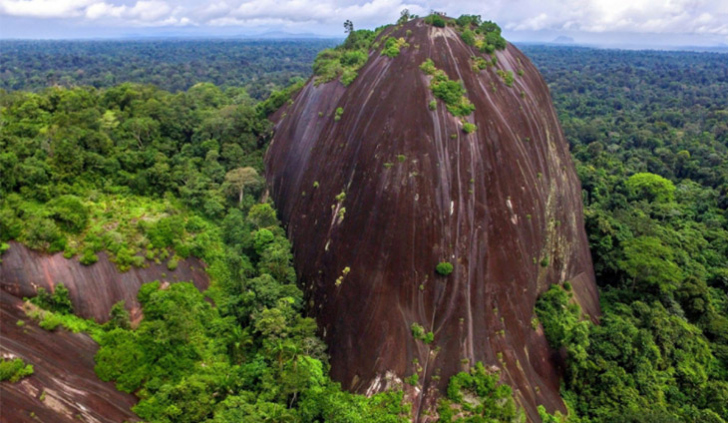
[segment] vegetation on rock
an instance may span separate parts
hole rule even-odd
[[[430,87],[435,97],[440,99],[445,103],[448,110],[452,115],[460,117],[469,115],[475,110],[475,106],[465,97],[466,91],[461,81],[454,81],[449,79],[445,72],[435,67],[434,62],[430,59],[428,59],[420,65],[420,69],[428,75],[432,76]]]
[[[448,262],[439,262],[436,267],[436,271],[439,275],[443,276],[447,276],[451,274],[453,272],[454,268],[452,264]]]
[[[19,381],[23,378],[32,375],[34,371],[33,366],[25,363],[21,358],[8,359],[4,358],[0,358],[0,381],[8,381],[11,383],[15,383]]]

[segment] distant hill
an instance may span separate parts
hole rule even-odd
[[[261,34],[255,35],[241,35],[242,38],[259,39],[318,39],[333,38],[322,35],[311,33],[291,33],[283,31],[270,31]]]
[[[575,43],[575,40],[571,37],[562,35],[556,38],[552,41],[552,43],[565,44],[571,44]]]

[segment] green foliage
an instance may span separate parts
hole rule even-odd
[[[255,110],[260,119],[264,119],[279,109],[293,98],[303,87],[305,81],[301,79],[278,91],[274,91],[263,101],[256,105]]]
[[[487,371],[482,362],[478,362],[467,372],[461,372],[451,378],[447,390],[447,399],[441,399],[438,408],[441,422],[464,421],[505,422],[512,422],[516,417],[516,408],[511,389],[508,385],[499,383],[499,373]]]
[[[375,32],[368,30],[358,30],[350,32],[343,44],[331,49],[327,49],[320,52],[316,58],[313,65],[313,72],[316,84],[324,83],[332,81],[336,79],[340,79],[343,85],[347,86],[353,82],[358,75],[357,71],[368,61],[369,55],[369,51],[376,36]]]
[[[41,328],[50,331],[55,331],[59,326],[74,333],[84,332],[90,335],[94,340],[98,341],[98,337],[102,331],[102,327],[92,320],[83,319],[75,315],[62,312],[48,310],[36,305],[29,301],[24,306],[24,311],[31,319],[36,320]],[[44,306],[47,304],[40,303]]]
[[[474,124],[468,122],[464,122],[462,128],[464,133],[469,134],[474,132],[477,130],[477,126]]]
[[[472,56],[471,59],[473,62],[473,70],[477,70],[478,71],[486,69],[490,64],[491,63],[487,61],[481,57]]]
[[[107,328],[114,328],[127,329],[127,330],[131,328],[130,317],[129,313],[125,307],[125,301],[116,302],[112,307],[110,311],[109,321],[107,323]]]
[[[503,50],[507,47],[507,43],[501,34],[501,29],[498,25],[491,21],[484,21],[478,28],[476,32],[484,35],[484,41],[480,47],[483,52],[491,53],[495,50]]]
[[[433,26],[437,27],[442,28],[446,26],[446,22],[443,16],[438,13],[434,12],[424,18],[424,22]]]
[[[50,210],[50,214],[63,230],[72,233],[78,233],[86,228],[89,218],[89,211],[87,207],[83,205],[78,197],[71,195],[64,195],[48,202],[47,206]]]
[[[173,249],[183,258],[195,253],[199,258],[217,253],[199,247],[218,234],[206,233],[210,226],[204,223],[187,227],[187,220],[195,217],[220,218],[226,206],[238,202],[239,198],[225,198],[227,172],[249,164],[262,170],[262,147],[270,124],[259,115],[253,104],[233,104],[240,92],[226,94],[210,84],[195,85],[189,92],[173,95],[154,88],[126,84],[103,91],[86,88],[50,89],[39,94],[23,93],[0,94],[3,105],[3,150],[15,157],[10,172],[18,177],[5,179],[0,187],[0,232],[3,240],[15,239],[34,249],[50,252],[63,251],[65,258],[80,254],[79,260],[87,266],[97,261],[99,251],[105,250],[120,270],[144,265],[145,250]],[[65,156],[74,158],[73,163],[60,162],[53,150],[56,142],[73,143],[73,150]],[[250,205],[260,188],[248,188],[242,202]],[[45,127],[56,121],[57,130],[48,134]],[[50,142],[50,150],[41,147]]]
[[[652,202],[672,202],[674,199],[674,193],[676,189],[673,183],[661,176],[650,173],[642,172],[644,173],[637,173],[629,177],[625,183],[627,189],[631,198],[639,200],[645,199]]]
[[[323,346],[315,337],[315,322],[303,317],[294,309],[294,297],[286,297],[287,289],[266,275],[249,286],[257,298],[246,299],[245,293],[239,300],[256,304],[250,324],[243,328],[235,327],[235,321],[210,305],[191,283],[177,283],[163,290],[158,282],[144,285],[138,294],[145,318],[135,331],[116,326],[101,337],[96,369],[98,375],[104,380],[115,380],[119,389],[129,392],[136,391],[141,400],[133,409],[145,421],[240,421],[256,421],[272,409],[297,421],[317,421],[324,416],[332,417],[341,412],[361,417],[351,421],[399,422],[406,411],[402,405],[402,398],[391,394],[379,395],[370,399],[345,393],[324,375]],[[296,291],[295,298],[301,299],[303,293]]]
[[[679,267],[673,262],[674,258],[672,249],[663,245],[657,237],[643,236],[628,240],[624,244],[625,259],[619,262],[620,266],[631,279],[632,290],[637,289],[648,291],[669,293],[675,289],[682,279],[682,273]]]
[[[266,228],[278,225],[278,220],[276,215],[276,211],[267,203],[263,203],[261,204],[257,204],[250,208],[247,217],[247,221],[251,223],[254,227],[261,228]]]
[[[461,37],[463,41],[466,45],[472,46],[475,45],[476,40],[475,35],[475,34],[472,30],[468,29],[461,33]]]
[[[428,105],[428,108],[433,111],[437,109],[437,101],[435,100],[431,100]]]
[[[575,328],[579,323],[581,316],[581,310],[578,305],[570,301],[571,296],[558,285],[552,285],[547,291],[538,298],[535,308],[538,318],[537,322],[541,322],[547,339],[552,348],[557,349],[570,343],[574,334]]]
[[[341,107],[337,107],[335,111],[334,121],[338,122],[343,114],[344,113],[344,109]]]
[[[402,48],[410,47],[404,38],[400,37],[401,38],[396,39],[392,37],[387,37],[381,54],[388,57],[393,58],[398,56]]]
[[[440,78],[442,79],[432,86],[433,94],[438,98],[442,99],[447,105],[454,105],[458,103],[465,93],[465,89],[460,81],[455,81],[444,78]]]
[[[464,15],[466,14],[460,16],[456,19],[456,23],[459,27],[464,28],[469,28],[473,26],[477,27],[481,25],[482,20],[480,15]]]
[[[25,363],[21,358],[8,359],[4,358],[0,358],[0,381],[8,381],[11,383],[15,383],[25,377],[32,375],[34,371],[33,366]]]
[[[55,286],[52,294],[50,294],[43,288],[38,288],[37,295],[30,300],[31,303],[41,308],[63,314],[73,314],[73,306],[70,298],[68,289],[61,282]]]
[[[427,60],[420,65],[420,69],[426,74],[429,75],[433,75],[437,72],[437,68],[436,68],[432,59],[428,58]]]
[[[499,69],[497,71],[498,76],[500,76],[508,87],[512,87],[515,80],[515,78],[513,72],[509,70],[510,71],[506,71]]]
[[[15,177],[0,180],[0,236],[3,242],[12,239],[45,251],[62,251],[69,258],[78,253],[83,264],[93,264],[103,250],[121,270],[144,265],[146,258],[175,269],[186,256],[194,255],[205,261],[212,287],[203,295],[191,283],[145,284],[138,293],[144,319],[133,329],[123,302],[112,307],[108,324],[100,325],[73,315],[68,293],[59,283],[52,294],[42,291],[24,309],[44,329],[89,333],[100,345],[96,360],[98,375],[140,398],[133,411],[148,422],[253,421],[269,418],[271,412],[298,421],[317,421],[353,415],[350,421],[400,422],[410,414],[400,391],[367,398],[347,393],[328,378],[325,345],[316,336],[316,322],[302,315],[304,298],[296,282],[290,245],[271,205],[259,203],[260,187],[247,187],[244,194],[228,195],[234,182],[229,173],[247,168],[260,170],[271,124],[263,118],[290,100],[301,83],[254,106],[241,90],[223,91],[210,84],[197,84],[187,92],[172,94],[151,87],[128,84],[98,91],[90,88],[50,89],[39,94],[0,92],[3,120],[1,167]],[[345,45],[357,51],[371,41],[350,36]],[[347,67],[362,64],[362,54],[344,54]]]
[[[38,91],[55,86],[71,87],[90,86],[100,89],[106,89],[125,83],[150,84],[171,92],[184,92],[200,82],[207,82],[229,91],[239,102],[265,99],[274,91],[288,85],[292,78],[309,77],[312,63],[318,52],[335,44],[333,39],[287,40],[254,40],[232,39],[227,40],[159,39],[154,42],[127,40],[100,40],[68,42],[64,40],[0,40],[0,50],[4,53],[4,62],[8,67],[19,70],[11,75],[0,75],[0,88],[9,91]]]
[[[442,276],[447,276],[451,274],[453,272],[454,268],[452,264],[448,262],[441,262],[437,264],[436,269],[435,269],[438,274]]]
[[[424,327],[415,322],[411,326],[411,331],[414,338],[422,341],[426,344],[431,344],[434,340],[434,333],[430,331],[429,333],[425,331]]]
[[[428,59],[420,65],[420,69],[427,74],[433,76],[430,87],[434,95],[445,102],[449,112],[455,116],[466,116],[472,113],[475,109],[474,105],[465,97],[466,91],[461,81],[453,81],[448,78],[444,71],[437,69],[431,59]]]
[[[97,262],[98,261],[98,257],[95,253],[92,248],[88,248],[84,249],[81,257],[79,260],[81,264],[86,265],[91,265]]]

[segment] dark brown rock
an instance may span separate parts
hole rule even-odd
[[[156,280],[172,282],[191,281],[202,291],[208,287],[209,281],[202,262],[193,258],[182,260],[174,271],[169,271],[165,265],[150,264],[147,268],[133,268],[121,274],[105,253],[99,253],[99,261],[91,266],[83,266],[75,259],[66,259],[60,254],[48,255],[33,251],[18,243],[10,242],[11,248],[3,254],[0,267],[0,352],[3,357],[13,358],[17,357],[34,366],[34,374],[15,384],[0,382],[0,393],[2,400],[0,423],[31,422],[76,422],[80,421],[107,422],[138,421],[131,408],[136,402],[135,396],[116,391],[114,384],[100,381],[94,373],[94,356],[99,346],[86,334],[73,334],[61,328],[51,332],[42,329],[24,314],[22,297],[34,297],[40,286],[51,292],[58,283],[63,283],[68,289],[76,315],[102,322],[108,320],[111,307],[123,299],[134,320],[142,318],[136,294],[142,284]],[[26,323],[21,326],[16,324],[20,319]]]
[[[208,288],[209,278],[201,261],[194,258],[179,261],[178,267],[172,272],[165,265],[147,262],[148,266],[143,268],[133,267],[126,272],[120,272],[104,252],[98,253],[99,261],[91,266],[84,266],[76,258],[65,259],[61,253],[50,255],[34,251],[16,242],[10,242],[11,248],[3,254],[0,266],[0,290],[7,292],[19,298],[35,296],[40,286],[51,293],[57,284],[62,283],[69,291],[75,314],[85,318],[91,318],[101,323],[107,321],[111,307],[116,303],[123,300],[130,311],[133,320],[138,320],[141,316],[137,299],[137,292],[142,284],[156,280],[173,282],[182,281],[192,281],[201,292]]]
[[[565,409],[559,394],[560,371],[542,332],[531,327],[535,298],[551,284],[571,280],[576,299],[593,319],[599,315],[598,296],[583,222],[580,185],[545,82],[530,61],[513,44],[497,53],[498,67],[474,72],[469,58],[480,53],[464,44],[454,28],[435,28],[417,20],[386,30],[396,37],[406,37],[411,46],[392,59],[374,53],[355,81],[346,88],[336,81],[317,86],[310,80],[290,105],[278,112],[275,134],[266,157],[266,173],[270,189],[294,247],[296,269],[310,296],[310,312],[317,318],[331,355],[332,376],[354,392],[371,393],[384,389],[388,373],[403,379],[416,371],[415,358],[422,367],[420,394],[413,401],[417,417],[432,403],[430,393],[445,388],[449,377],[479,360],[501,369],[503,380],[513,386],[517,399],[531,420],[538,420],[536,406],[543,403],[550,411]],[[479,127],[469,136],[461,130],[461,121],[451,115],[440,101],[435,112],[427,108],[432,97],[427,76],[418,68],[428,57],[453,80],[462,80],[476,111],[466,119]],[[411,325],[416,322],[436,335],[430,346],[412,338]],[[508,88],[494,69],[525,72]],[[437,276],[434,269],[440,261],[451,261],[455,271],[448,277]],[[333,117],[337,106],[345,110],[338,122]],[[343,202],[335,197],[345,191]]]
[[[100,381],[94,373],[94,356],[99,346],[85,334],[74,334],[59,328],[52,332],[46,331],[25,316],[22,300],[0,290],[0,354],[7,358],[21,358],[34,367],[34,374],[16,383],[0,382],[0,396],[2,400],[0,423],[36,422],[73,423],[81,421],[111,423],[139,420],[130,409],[136,402],[136,397],[116,390],[114,384]],[[26,323],[21,326],[15,324],[20,320]]]

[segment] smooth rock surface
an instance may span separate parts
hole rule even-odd
[[[309,310],[317,319],[331,356],[332,376],[346,388],[363,394],[384,390],[394,374],[402,380],[416,372],[415,359],[421,367],[419,393],[414,397],[415,420],[428,421],[424,413],[447,385],[449,377],[480,360],[501,370],[502,380],[514,388],[516,398],[531,420],[538,420],[536,408],[541,403],[551,412],[565,409],[559,394],[559,354],[549,348],[541,328],[532,329],[534,302],[551,284],[571,281],[576,300],[594,320],[600,313],[591,259],[584,228],[580,185],[545,82],[533,64],[513,44],[496,53],[498,65],[482,71],[472,69],[471,56],[484,54],[464,44],[454,28],[434,28],[419,19],[387,30],[381,36],[405,37],[410,46],[393,59],[374,53],[348,88],[337,81],[316,85],[310,80],[292,102],[276,113],[276,131],[266,156],[266,175],[271,192],[294,247],[295,267],[309,294]],[[465,119],[479,127],[472,135],[463,133],[461,120],[451,115],[441,100],[434,112],[427,107],[433,98],[429,77],[418,68],[428,57],[453,80],[462,80],[476,111]],[[434,342],[428,345],[412,337],[413,322],[434,333]],[[446,277],[436,275],[435,266],[444,260],[454,264],[454,272]],[[507,87],[495,69],[511,70],[515,76],[513,87]],[[333,119],[337,106],[345,109],[339,121]]]

